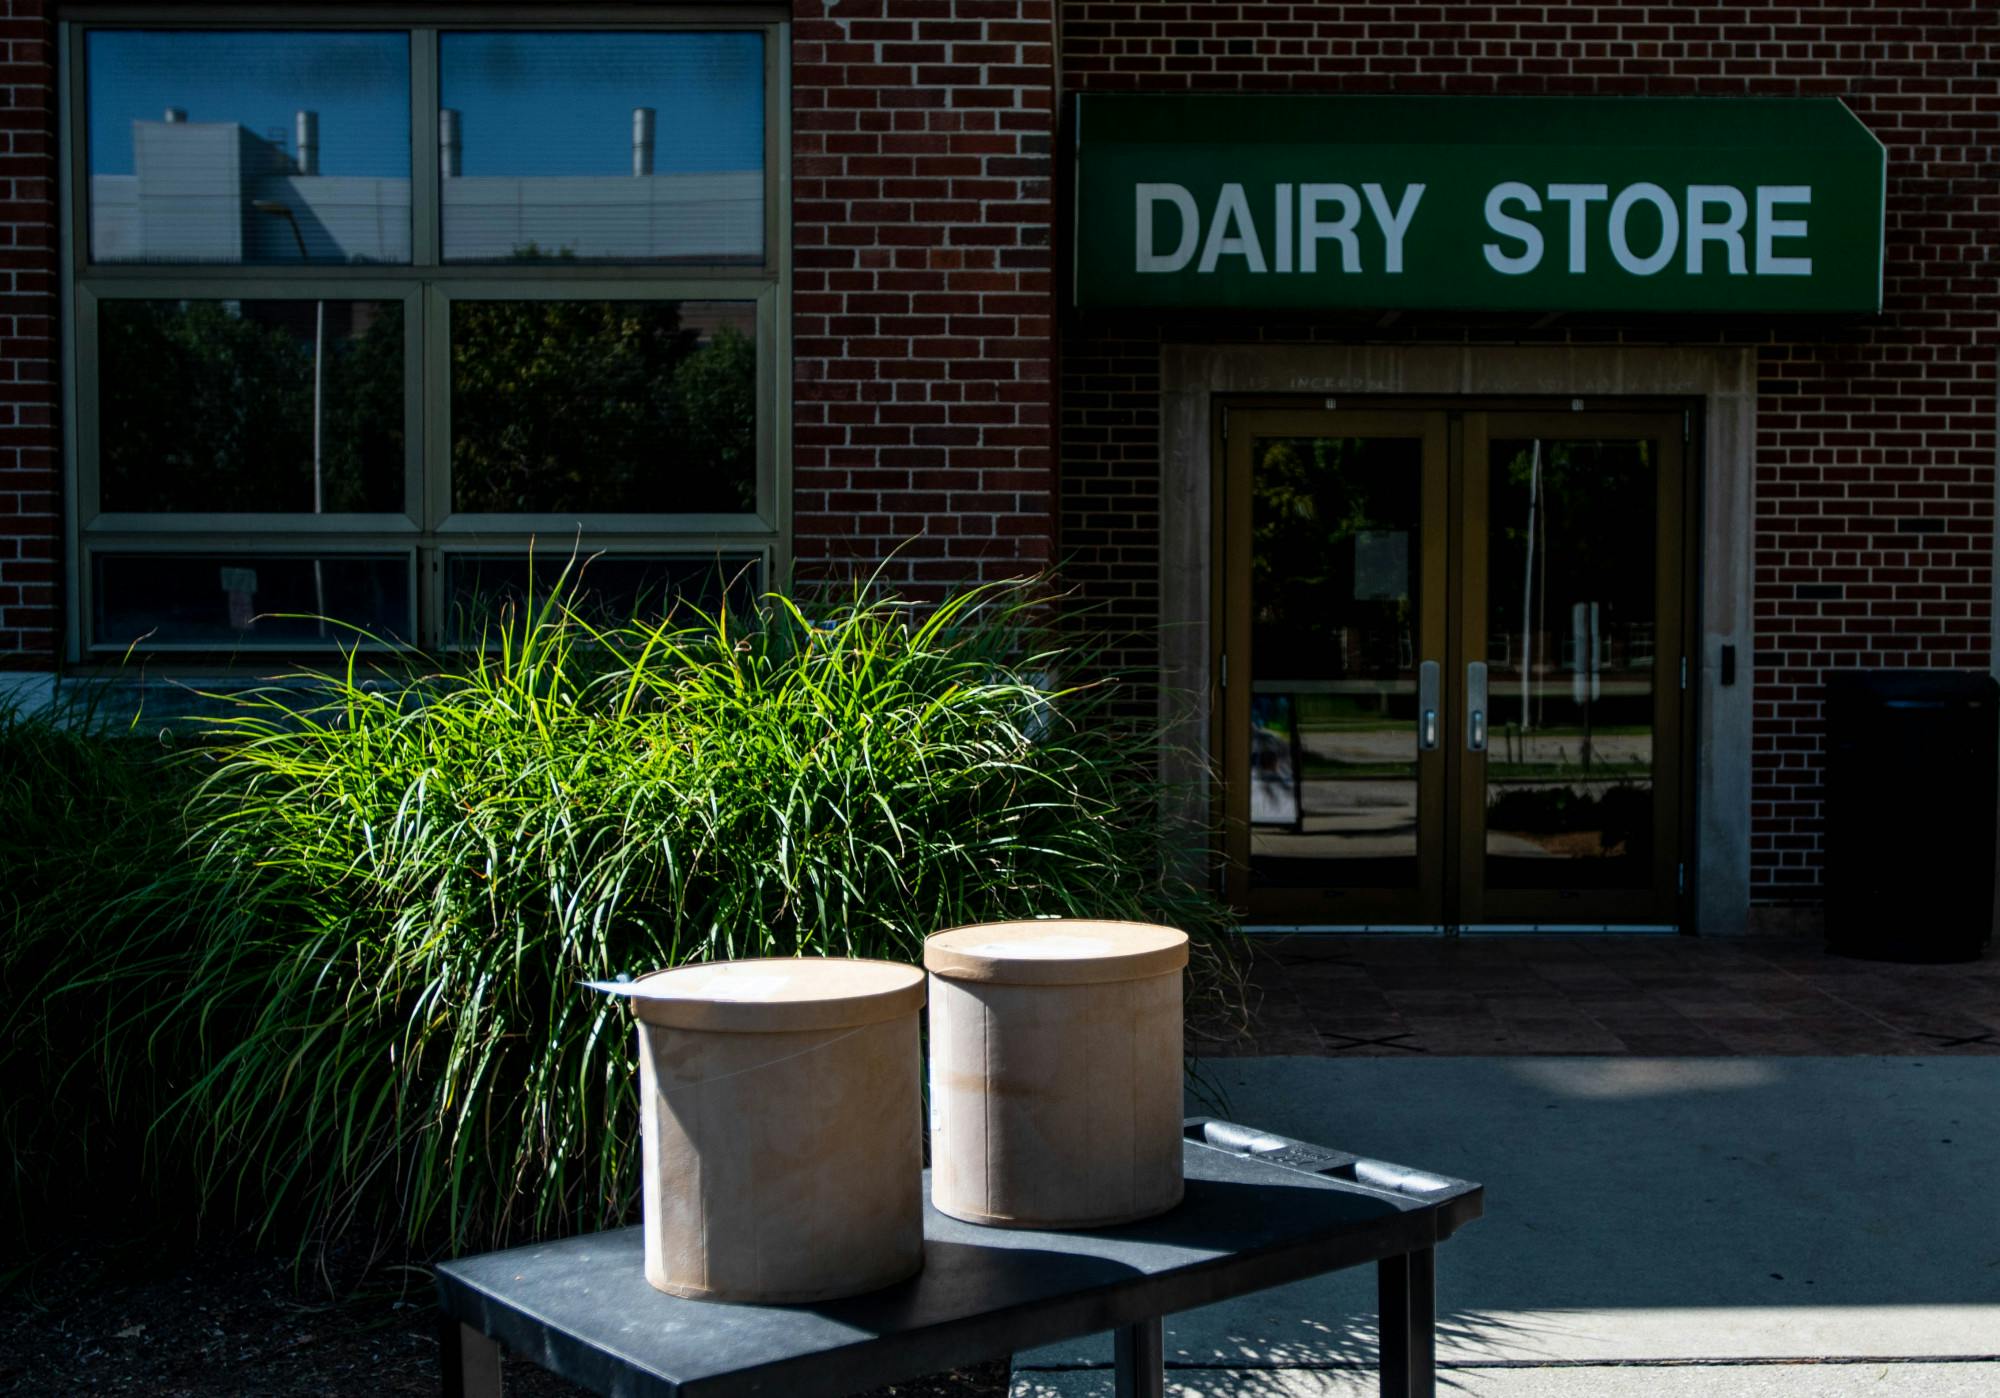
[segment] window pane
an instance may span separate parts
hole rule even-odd
[[[541,599],[562,582],[574,607],[596,625],[663,617],[680,605],[712,615],[726,604],[732,610],[745,610],[763,588],[760,560],[754,555],[701,555],[670,557],[600,555],[571,559],[551,552],[534,557],[523,555],[460,554],[448,558],[447,569],[451,641],[456,644],[479,637],[491,624],[506,625],[525,599]]]
[[[1490,442],[1488,516],[1490,721],[1486,771],[1486,887],[1493,889],[1647,888],[1654,877],[1654,785],[1657,457],[1653,440],[1494,440]]]
[[[560,514],[745,513],[756,505],[756,392],[754,307],[748,303],[641,301],[460,301],[451,304],[452,509],[457,512]]]
[[[221,648],[325,643],[351,645],[359,639],[350,626],[383,641],[408,639],[411,629],[411,567],[407,555],[376,556],[99,554],[95,556],[93,644],[124,647],[139,641],[164,645],[211,645]]]
[[[445,33],[440,36],[442,231],[445,260],[480,261],[545,258],[761,263],[763,256],[763,35],[756,33]]]
[[[99,508],[106,512],[155,511],[337,513],[401,511],[404,501],[404,324],[400,301],[103,300],[98,304]]]
[[[91,256],[101,262],[246,263],[408,263],[411,253],[409,40],[401,33],[291,33],[98,30],[86,37]]]
[[[1418,632],[1421,618],[1423,438],[1413,436],[1254,437],[1252,444],[1249,720],[1251,879],[1260,888],[1413,888],[1419,881]]]

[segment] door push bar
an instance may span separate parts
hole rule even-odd
[[[1438,749],[1440,738],[1439,709],[1440,697],[1440,667],[1437,661],[1424,661],[1420,666],[1419,689],[1420,726],[1419,751],[1431,751]]]
[[[1486,663],[1474,661],[1467,665],[1467,700],[1468,706],[1467,751],[1482,752],[1487,749],[1487,690],[1488,668]]]

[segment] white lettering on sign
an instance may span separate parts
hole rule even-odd
[[[1774,209],[1781,204],[1809,205],[1812,192],[1810,186],[1758,186],[1756,192],[1757,220],[1756,249],[1756,270],[1759,275],[1810,276],[1812,271],[1812,259],[1808,257],[1779,257],[1774,254],[1772,245],[1775,238],[1800,238],[1807,235],[1806,220],[1780,219],[1774,218]]]
[[[1317,243],[1327,239],[1337,241],[1340,247],[1340,270],[1346,274],[1360,271],[1360,252],[1354,229],[1360,215],[1360,203],[1352,186],[1335,183],[1304,184],[1300,190],[1300,270],[1308,274],[1317,272]],[[1325,221],[1318,216],[1321,206],[1329,201],[1341,210],[1337,218]]]
[[[1293,272],[1293,184],[1281,183],[1275,186],[1276,269],[1280,274]]]
[[[1141,273],[1169,273],[1181,271],[1193,257],[1199,235],[1199,217],[1196,204],[1190,192],[1182,185],[1167,183],[1139,183],[1135,187],[1136,270]],[[1181,239],[1173,253],[1162,255],[1155,252],[1154,209],[1159,202],[1170,202],[1180,214]]]
[[[1243,256],[1249,272],[1262,274],[1266,269],[1262,250],[1241,184],[1229,183],[1223,185],[1197,270],[1202,273],[1213,273],[1223,255]]]
[[[1572,275],[1587,272],[1591,234],[1589,205],[1611,198],[1604,239],[1617,266],[1633,276],[1653,276],[1668,266],[1685,240],[1685,269],[1692,276],[1709,272],[1708,248],[1718,244],[1724,256],[1719,260],[1730,276],[1746,274],[1746,229],[1751,221],[1751,201],[1734,185],[1690,185],[1678,203],[1670,191],[1648,181],[1621,188],[1614,199],[1604,184],[1549,184],[1545,191],[1548,203],[1566,205],[1567,269]],[[1520,275],[1538,269],[1546,252],[1546,237],[1540,225],[1526,216],[1543,210],[1542,193],[1529,185],[1513,181],[1496,184],[1485,197],[1486,225],[1502,240],[1482,245],[1487,264],[1504,275]],[[1756,186],[1755,191],[1754,270],[1757,275],[1809,276],[1812,258],[1777,255],[1774,241],[1808,237],[1808,220],[1775,217],[1777,207],[1810,204],[1809,186]],[[1649,205],[1660,221],[1657,241],[1649,247],[1634,246],[1632,213],[1640,205]]]
[[[1276,184],[1273,191],[1273,265],[1276,273],[1317,273],[1320,243],[1337,243],[1340,272],[1361,273],[1367,265],[1360,234],[1364,206],[1382,240],[1381,271],[1399,275],[1404,269],[1404,243],[1426,188],[1421,182],[1404,186],[1392,202],[1385,186],[1371,182],[1360,187],[1337,183]],[[1182,271],[1194,263],[1197,274],[1215,273],[1225,257],[1241,257],[1246,271],[1259,275],[1268,271],[1263,245],[1243,184],[1224,183],[1204,230],[1195,196],[1183,185],[1160,182],[1134,184],[1134,271],[1164,275]],[[1161,250],[1161,205],[1171,206],[1177,215],[1178,240],[1170,250]]]
[[[1703,246],[1710,242],[1720,243],[1725,249],[1729,275],[1745,275],[1747,268],[1742,231],[1748,218],[1748,205],[1742,193],[1732,186],[1694,185],[1687,190],[1687,228],[1686,271],[1693,276],[1705,272]],[[1719,223],[1710,220],[1706,210],[1719,204],[1726,212],[1726,219]]]
[[[1693,183],[1676,194],[1654,182],[1635,182],[1614,191],[1606,184],[1552,183],[1541,189],[1520,181],[1501,181],[1487,190],[1483,207],[1485,223],[1496,239],[1480,245],[1486,264],[1504,276],[1521,276],[1541,268],[1552,237],[1564,239],[1564,264],[1571,275],[1587,274],[1597,231],[1592,225],[1591,206],[1608,202],[1600,244],[1622,271],[1637,278],[1657,275],[1682,255],[1686,274],[1700,277],[1719,267],[1728,276],[1811,276],[1813,258],[1780,253],[1779,243],[1808,237],[1809,220],[1778,214],[1811,205],[1812,188],[1804,185],[1757,185],[1749,196],[1737,186]],[[1339,273],[1404,273],[1406,243],[1426,190],[1424,183],[1405,184],[1392,201],[1385,185],[1329,182],[1276,183],[1270,205],[1271,261],[1243,183],[1223,183],[1205,223],[1196,197],[1182,184],[1161,182],[1134,184],[1134,269],[1140,273],[1217,272],[1225,258],[1239,258],[1249,274],[1319,274],[1321,245],[1332,244]],[[1171,248],[1162,250],[1162,206],[1172,206],[1177,233]],[[1560,205],[1564,215],[1548,230],[1536,216]],[[1364,212],[1379,240],[1379,266],[1369,267],[1376,240],[1365,236]],[[1633,214],[1643,205],[1650,210],[1635,223]]]
[[[1551,202],[1564,203],[1569,207],[1568,230],[1568,271],[1579,274],[1587,271],[1588,218],[1588,204],[1609,199],[1608,186],[1601,184],[1570,184],[1558,183],[1547,186],[1547,193]]]
[[[1385,248],[1384,272],[1397,275],[1403,271],[1403,240],[1426,186],[1420,183],[1407,186],[1397,208],[1393,212],[1388,207],[1382,185],[1370,183],[1363,185],[1363,191],[1373,215],[1384,236]]]
[[[1518,204],[1528,212],[1540,212],[1541,200],[1531,186],[1518,182],[1504,182],[1490,189],[1485,202],[1485,214],[1488,225],[1501,236],[1519,241],[1523,246],[1522,252],[1510,254],[1497,243],[1487,243],[1482,247],[1486,260],[1495,270],[1507,275],[1517,275],[1532,271],[1540,264],[1544,251],[1544,239],[1538,227],[1524,219],[1514,217],[1503,211],[1508,203]]]
[[[1615,261],[1626,271],[1639,276],[1652,276],[1670,262],[1678,246],[1679,226],[1676,207],[1667,192],[1656,184],[1642,182],[1626,187],[1611,204],[1608,230],[1611,249]],[[1633,251],[1628,240],[1628,219],[1633,206],[1640,202],[1650,203],[1657,209],[1661,220],[1660,241],[1652,253],[1642,256]]]

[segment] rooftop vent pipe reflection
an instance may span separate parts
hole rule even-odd
[[[456,109],[440,108],[439,113],[439,127],[440,173],[445,178],[460,177],[462,168],[462,124],[461,113]]]
[[[635,107],[632,112],[632,173],[634,177],[649,176],[653,174],[656,125],[656,110],[649,107]]]

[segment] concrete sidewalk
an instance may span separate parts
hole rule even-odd
[[[1439,1251],[1440,1358],[1454,1388],[1478,1395],[1690,1394],[2000,1394],[2000,1058],[1250,1058],[1210,1062],[1204,1073],[1222,1101],[1193,1107],[1295,1137],[1483,1181],[1488,1214]],[[1168,1318],[1169,1376],[1182,1392],[1282,1398],[1373,1392],[1373,1272],[1353,1271]],[[1109,1393],[1109,1339],[1099,1337],[1017,1356],[1016,1395]]]
[[[2000,1390],[1993,1364],[1915,1364],[1711,1365],[1679,1367],[1645,1366],[1596,1366],[1495,1369],[1448,1368],[1440,1372],[1439,1391],[1465,1398],[1843,1398],[1847,1395],[1868,1395],[1872,1398],[1993,1398]],[[1170,1370],[1167,1391],[1177,1398],[1378,1398],[1377,1380],[1373,1370],[1310,1371],[1306,1370]],[[1016,1369],[1011,1398],[1112,1398],[1113,1382],[1109,1372],[1041,1372]]]

